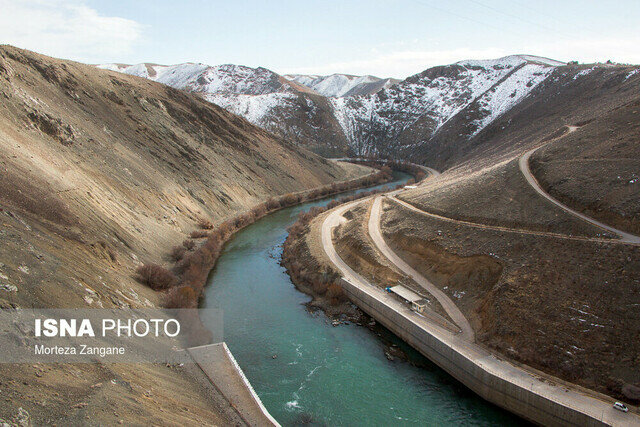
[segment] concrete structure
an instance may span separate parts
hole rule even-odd
[[[332,229],[346,220],[342,217],[343,213],[363,200],[339,206],[325,218],[322,227],[322,243],[328,257],[344,275],[340,282],[351,301],[448,373],[483,398],[526,419],[547,426],[566,426],[571,425],[588,426],[615,425],[625,426],[640,425],[640,417],[634,408],[628,413],[617,412],[612,406],[614,401],[606,396],[572,385],[542,374],[530,368],[513,364],[496,356],[473,342],[464,338],[464,334],[452,332],[443,328],[414,312],[396,298],[379,287],[372,285],[347,265],[336,253],[332,240]]]
[[[279,426],[279,424],[268,412],[257,395],[233,356],[224,342],[215,344],[189,348],[187,352],[195,364],[209,380],[214,387],[221,393],[246,424],[252,426]]]
[[[397,285],[389,288],[389,292],[398,295],[402,299],[410,303],[424,299],[420,295],[401,285]]]
[[[640,425],[640,418],[635,414],[630,413],[624,414],[613,409],[612,402],[603,402],[586,395],[581,396],[582,405],[569,405],[565,400],[563,394],[577,393],[560,386],[552,386],[539,378],[501,360],[495,356],[475,345],[470,345],[447,331],[427,322],[418,316],[396,299],[376,288],[365,289],[344,279],[340,281],[351,301],[459,381],[484,398],[524,418],[543,425],[554,426],[578,425],[583,426],[618,425]],[[511,368],[505,373],[505,367]]]
[[[400,298],[410,304],[411,309],[417,312],[422,313],[424,312],[427,306],[427,302],[423,297],[401,285],[398,285],[388,288],[388,291],[396,295]]]

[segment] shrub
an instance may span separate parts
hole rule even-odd
[[[340,298],[344,296],[344,292],[341,286],[334,282],[327,286],[327,296],[330,298]]]
[[[170,256],[171,259],[175,262],[180,261],[184,256],[186,252],[186,249],[182,246],[174,246],[171,251]]]
[[[281,197],[280,202],[280,204],[284,207],[291,206],[300,202],[301,200],[301,196],[297,194],[289,193]]]
[[[209,236],[209,232],[205,230],[195,230],[190,233],[190,238],[194,239],[201,238],[205,238]]]
[[[381,173],[384,178],[388,178],[392,176],[392,168],[387,165],[385,165],[380,168]]]
[[[182,242],[183,247],[188,250],[191,250],[195,248],[195,243],[194,241],[190,239],[187,239]]]
[[[198,224],[200,228],[205,229],[213,229],[214,226],[212,222],[206,219],[202,218],[201,217],[198,221]]]
[[[329,298],[332,305],[336,305],[345,300],[345,296],[344,291],[341,286],[336,283],[332,283],[327,287],[326,296]]]
[[[266,214],[268,210],[266,203],[263,203],[258,205],[251,209],[251,212],[254,218],[255,219],[260,218]]]
[[[234,229],[233,225],[231,221],[232,220],[228,220],[224,222],[218,227],[217,231],[221,237],[222,240],[226,240],[227,237],[233,233]]]
[[[327,287],[328,287],[327,283],[320,281],[313,281],[312,286],[314,293],[319,294],[317,295],[322,295],[327,292]]]
[[[167,308],[195,308],[197,305],[197,297],[196,293],[192,287],[184,284],[183,286],[175,287],[166,292],[162,299],[163,304],[162,305]]]
[[[139,267],[136,271],[138,275],[138,279],[144,284],[155,290],[164,290],[175,286],[178,284],[178,280],[176,276],[168,270],[163,267],[156,264],[146,264]]]
[[[276,209],[280,207],[280,202],[276,199],[272,197],[265,202],[265,204],[267,211],[271,211]]]

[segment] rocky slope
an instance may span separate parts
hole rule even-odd
[[[82,307],[155,306],[159,295],[134,280],[134,270],[142,262],[166,263],[171,246],[181,243],[203,218],[217,223],[274,195],[315,187],[362,174],[361,169],[332,163],[267,132],[197,96],[147,80],[68,61],[59,60],[8,46],[0,46],[0,236],[0,307]],[[178,369],[152,365],[16,365],[2,364],[0,371],[0,390],[3,396],[0,420],[12,421],[26,413],[33,424],[80,424],[90,417],[95,424],[133,423],[141,419],[160,424],[228,424],[234,421]]]
[[[205,99],[245,118],[250,122],[321,154],[344,153],[348,151],[347,142],[338,123],[333,114],[331,105],[328,99],[305,86],[289,80],[267,69],[233,65],[208,66],[203,64],[186,63],[168,66],[153,64],[126,65],[122,64],[104,64],[97,67],[146,78],[180,89],[199,94]]]
[[[512,56],[495,60],[479,61],[462,61],[455,64],[430,68],[399,83],[370,96],[336,99],[332,100],[336,116],[354,152],[361,155],[367,154],[406,155],[417,147],[427,145],[438,138],[445,125],[455,119],[462,123],[458,126],[460,139],[470,139],[503,113],[511,108],[529,94],[531,90],[547,77],[559,63],[534,57]]]
[[[450,65],[431,68],[400,82],[368,76],[354,76],[339,74],[327,76],[290,75],[285,78],[262,68],[253,69],[246,67],[228,65],[213,67],[200,64],[182,64],[168,67],[149,64],[128,65],[106,64],[99,66],[148,78],[176,87],[199,93],[207,99],[233,112],[242,115],[254,124],[286,136],[323,154],[336,155],[350,154],[365,155],[370,154],[405,155],[414,148],[428,145],[437,140],[450,122],[455,122],[462,139],[471,139],[496,119],[519,103],[557,67],[562,66],[560,62],[534,56],[518,55],[493,60],[481,61],[463,61]]]
[[[346,97],[360,95],[370,95],[399,82],[401,80],[390,78],[382,79],[371,75],[359,76],[344,74],[333,74],[328,76],[308,75],[292,74],[290,75],[285,75],[286,78],[309,88],[322,95],[328,97]]]

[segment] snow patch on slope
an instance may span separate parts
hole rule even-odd
[[[272,111],[278,108],[282,108],[291,103],[296,99],[295,95],[288,93],[272,93],[260,95],[238,95],[234,97],[218,94],[204,94],[204,98],[213,103],[233,113],[243,117],[253,124],[259,126],[269,128],[270,123],[269,118],[273,116]]]
[[[482,109],[486,115],[481,119],[474,121],[478,128],[473,135],[475,135],[504,113],[520,102],[525,97],[540,83],[548,77],[552,72],[554,68],[532,64],[528,64],[517,70],[500,83],[485,93],[480,97],[478,101]]]
[[[377,77],[369,75],[361,76],[357,76],[342,74],[333,74],[328,76],[306,75],[285,75],[286,78],[309,88],[326,97],[341,97],[346,95],[350,92],[359,87],[384,80],[388,81],[391,79],[381,79]]]

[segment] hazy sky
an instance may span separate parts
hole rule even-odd
[[[285,0],[165,1],[161,0],[109,1],[79,0],[0,0],[0,41],[54,56],[91,63],[118,62],[128,63],[151,62],[170,64],[190,61],[211,64],[231,63],[266,67],[280,73],[330,74],[336,72],[398,77],[403,78],[432,66],[468,59],[492,58],[517,53],[540,55],[560,60],[640,62],[640,1],[550,0],[531,1],[519,0],[404,0],[400,1],[364,0],[331,0],[319,1]]]

